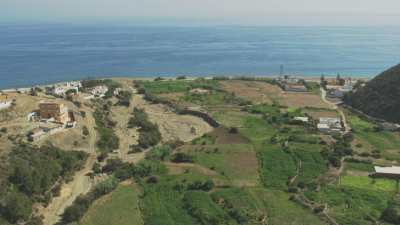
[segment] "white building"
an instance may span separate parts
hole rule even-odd
[[[106,86],[98,86],[94,87],[90,89],[89,90],[90,93],[96,97],[104,97],[108,90],[108,87]]]
[[[68,91],[73,90],[77,93],[79,92],[79,90],[82,86],[81,82],[79,81],[72,81],[74,82],[69,82],[57,84],[51,87],[47,88],[46,89],[46,93],[51,95],[60,96],[65,96]]]
[[[340,133],[342,130],[342,124],[340,118],[322,117],[319,119],[319,123],[317,125],[318,130],[325,133]]]
[[[7,96],[9,95],[3,94],[0,93],[0,110],[8,108],[12,105],[12,99],[11,99]]]
[[[375,171],[375,175],[392,176],[400,176],[400,167],[396,166],[386,167],[374,166]]]
[[[300,121],[306,123],[310,122],[309,121],[309,118],[307,117],[294,117],[295,122],[296,121]]]

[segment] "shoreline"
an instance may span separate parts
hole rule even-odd
[[[175,76],[111,76],[87,77],[91,80],[106,79],[121,79],[142,80],[153,80],[158,77],[173,80],[180,76],[173,75]],[[37,87],[43,88],[48,86],[59,85],[69,82],[82,81],[86,79],[77,79],[75,80],[67,80],[51,83],[35,84],[31,86],[12,87],[6,88],[0,88],[0,92],[12,92],[21,90],[25,91],[32,88]],[[274,79],[280,77],[280,75],[206,75],[202,76],[180,75],[182,76],[186,76],[187,80],[191,80],[199,78],[211,79],[214,77],[227,77],[231,79],[240,77],[259,78],[270,78]],[[315,81],[320,80],[320,76],[316,76],[310,75],[311,76],[303,75],[286,75],[288,76],[306,80],[307,81]],[[367,81],[373,79],[374,77],[365,76],[347,75],[341,75],[342,78],[350,78],[358,80],[363,80]],[[327,79],[335,79],[337,75],[323,75]]]

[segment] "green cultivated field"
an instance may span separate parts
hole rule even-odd
[[[379,220],[382,212],[386,208],[391,195],[385,192],[344,186],[336,187],[332,186],[328,186],[323,188],[320,192],[306,192],[307,196],[314,201],[322,203],[327,203],[329,206],[329,215],[335,218],[338,223],[342,225],[373,225],[377,223],[373,222]]]
[[[133,185],[122,185],[122,184],[117,187],[117,189],[108,195],[102,197],[94,202],[80,222],[80,225],[109,225],[113,224],[124,225],[140,225],[144,224],[142,220],[141,214],[138,203],[138,189]]]
[[[351,126],[353,130],[353,133],[355,137],[362,145],[361,149],[372,151],[377,151],[381,153],[385,157],[389,159],[400,159],[400,155],[393,150],[400,150],[400,135],[392,132],[384,131],[375,131],[375,125],[367,121],[362,119],[356,115],[348,114],[349,121]]]

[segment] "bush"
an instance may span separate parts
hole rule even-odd
[[[118,103],[116,104],[123,106],[129,107],[130,105],[130,100],[132,97],[132,93],[128,91],[122,91],[117,95],[118,101]]]
[[[193,157],[184,153],[177,153],[173,155],[171,161],[177,163],[192,163],[194,162]]]
[[[184,80],[188,78],[185,76],[179,76],[175,78],[177,79],[175,80]]]
[[[88,136],[89,135],[89,131],[87,127],[88,126],[83,126],[82,130],[82,134],[85,136]]]
[[[238,132],[238,128],[234,127],[232,127],[229,129],[229,133],[233,134],[237,134]]]
[[[86,117],[86,112],[84,111],[80,111],[81,116],[84,118]]]
[[[211,180],[209,179],[205,181],[196,181],[192,183],[189,184],[187,188],[190,190],[198,190],[209,191],[215,187],[214,182]]]

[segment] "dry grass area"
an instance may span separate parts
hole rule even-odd
[[[254,81],[248,81],[231,80],[227,81],[221,81],[220,83],[222,88],[226,91],[235,93],[235,95],[254,102],[257,103],[271,103],[275,99],[276,99],[281,95],[283,91],[278,87],[264,82]]]
[[[209,132],[213,129],[210,125],[200,118],[198,117],[187,115],[178,115],[165,105],[159,104],[151,104],[145,101],[141,95],[134,95],[133,100],[134,106],[139,108],[143,108],[148,114],[150,120],[154,123],[158,124],[160,131],[162,135],[163,141],[178,140],[188,142]],[[195,132],[191,132],[192,128],[194,128]]]
[[[222,88],[227,91],[235,93],[239,97],[252,101],[257,104],[258,103],[270,103],[274,100],[277,100],[280,104],[285,106],[299,108],[308,106],[310,107],[327,108],[330,106],[323,102],[320,96],[315,94],[309,93],[294,93],[286,92],[282,90],[277,86],[268,83],[257,81],[246,81],[232,80],[230,81],[221,81],[220,83]]]
[[[329,109],[330,107],[329,105],[324,102],[323,101],[320,96],[315,94],[309,93],[288,93],[286,92],[279,96],[279,102],[280,104],[285,106],[297,108],[308,107],[325,108]]]

